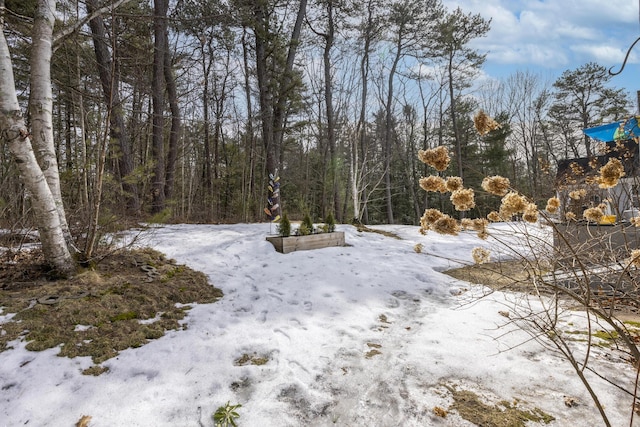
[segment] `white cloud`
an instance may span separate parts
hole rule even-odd
[[[548,70],[558,73],[567,69],[575,69],[588,62],[595,62],[608,67],[620,65],[630,45],[640,34],[640,25],[638,21],[638,2],[625,0],[442,0],[451,11],[458,6],[465,12],[478,13],[487,19],[491,18],[491,29],[485,38],[473,40],[472,48],[488,53],[486,66],[494,70],[513,70],[515,66],[521,69]],[[630,55],[629,64],[637,64],[640,60],[640,43]]]
[[[612,64],[621,63],[626,55],[626,51],[624,51],[618,47],[607,44],[601,44],[597,45],[591,44],[578,44],[570,47],[571,50],[581,57],[586,57],[593,58],[593,61],[602,64]],[[630,63],[637,63],[639,59],[639,55],[634,51],[632,51],[628,61]]]
[[[498,46],[488,54],[488,58],[499,63],[506,64],[514,64],[525,65],[530,64],[538,66],[555,68],[566,66],[569,62],[567,56],[563,51],[559,50],[552,46],[548,46],[537,44],[521,44],[521,45],[510,47]]]

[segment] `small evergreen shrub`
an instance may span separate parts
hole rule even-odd
[[[297,229],[295,233],[298,236],[303,236],[313,234],[314,230],[313,223],[310,218],[309,214],[305,214],[301,223]]]
[[[323,227],[324,232],[330,233],[335,231],[336,226],[335,224],[335,220],[332,213],[330,212],[325,219],[325,223]]]
[[[289,237],[291,234],[291,224],[286,214],[283,214],[283,215],[277,227],[277,231],[280,237]]]
[[[309,214],[305,214],[305,215],[301,224],[298,229],[298,234],[302,236],[307,235],[313,234],[314,230],[314,228],[313,223]]]

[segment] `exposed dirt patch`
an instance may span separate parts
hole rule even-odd
[[[211,303],[222,297],[222,292],[208,283],[206,275],[179,264],[156,251],[145,249],[140,250],[125,250],[110,254],[94,266],[67,280],[50,281],[41,254],[36,251],[1,256],[0,264],[0,320],[0,352],[9,349],[13,340],[22,339],[28,342],[26,348],[35,351],[60,346],[59,357],[91,356],[95,366],[86,370],[86,374],[98,375],[106,369],[97,365],[115,356],[123,349],[142,346],[150,340],[162,337],[166,331],[187,328],[181,321],[192,303]]]
[[[454,278],[472,283],[479,284],[489,287],[494,290],[520,292],[530,293],[534,290],[532,278],[534,274],[531,264],[525,261],[519,260],[505,261],[471,265],[446,271],[444,273]]]
[[[497,291],[517,292],[555,296],[566,301],[571,304],[575,304],[575,301],[562,291],[561,285],[556,289],[548,284],[540,286],[534,285],[534,278],[550,273],[551,269],[546,270],[536,269],[535,265],[525,260],[504,261],[470,265],[463,267],[446,271],[444,273],[454,278],[472,283],[483,285]],[[606,306],[613,302],[613,309],[617,319],[624,321],[633,321],[640,322],[640,310],[638,306],[639,299],[635,294],[629,293],[625,294],[626,299],[612,299],[609,295],[600,293],[598,289],[592,286],[593,298],[593,303]],[[620,280],[620,273],[616,273],[609,279],[614,282]],[[592,285],[596,282],[595,278],[591,280]],[[579,276],[580,270],[576,268],[577,275]],[[583,309],[582,305],[577,307],[577,309]]]
[[[386,237],[394,238],[395,239],[402,240],[402,238],[396,234],[388,231],[371,228],[363,224],[357,224],[356,227],[358,232],[370,232],[380,234]]]

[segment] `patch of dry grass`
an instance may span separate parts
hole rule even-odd
[[[38,254],[28,257],[21,255],[19,262],[4,263],[0,271],[0,305],[2,314],[16,313],[11,319],[0,324],[0,351],[9,350],[14,339],[26,340],[28,350],[37,351],[60,346],[59,356],[71,357],[90,356],[96,365],[115,356],[123,349],[139,347],[154,339],[162,337],[167,330],[178,330],[187,326],[180,323],[192,303],[212,303],[222,297],[222,292],[210,284],[204,274],[165,258],[163,254],[149,249],[121,251],[105,257],[100,263],[68,280],[49,281]],[[104,372],[103,368],[96,366],[85,373],[94,375]]]
[[[356,227],[358,232],[370,232],[380,234],[386,237],[390,237],[395,239],[402,240],[402,238],[396,234],[388,231],[371,228],[363,224],[357,224]]]
[[[446,271],[444,273],[454,278],[472,283],[479,284],[501,291],[530,292],[533,288],[531,264],[522,260],[515,260],[511,261],[505,261],[484,263],[471,265]]]
[[[453,403],[448,410],[450,412],[455,411],[464,419],[478,426],[493,427],[525,427],[530,422],[548,424],[556,419],[538,408],[528,409],[518,407],[519,403],[517,400],[513,402],[503,401],[494,404],[490,404],[483,402],[482,398],[472,391],[459,389],[455,386],[447,385],[446,387],[452,395]]]

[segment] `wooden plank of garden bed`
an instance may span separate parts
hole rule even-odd
[[[331,233],[326,233],[303,236],[279,237],[267,237],[267,240],[273,244],[277,251],[284,254],[296,251],[317,249],[334,246],[345,246],[345,241],[344,232],[333,232]]]

